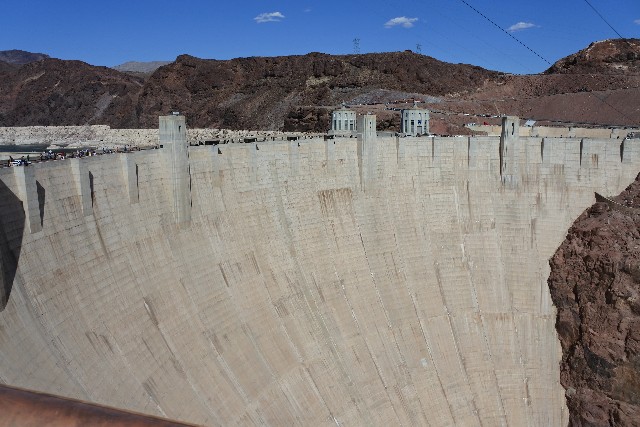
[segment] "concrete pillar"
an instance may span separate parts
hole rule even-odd
[[[299,169],[300,157],[299,153],[300,143],[296,141],[290,141],[289,144],[289,157],[290,171],[291,175],[296,176],[299,174]]]
[[[364,190],[367,186],[367,182],[371,180],[375,175],[376,145],[377,134],[376,131],[376,116],[368,114],[358,117],[357,150],[361,189]]]
[[[35,167],[14,167],[13,170],[19,198],[22,200],[25,214],[25,225],[31,233],[35,233],[41,231],[42,227],[39,197],[35,175]]]
[[[376,128],[376,115],[367,114],[358,117],[358,127],[357,125],[358,133],[358,138],[364,140],[362,141],[372,140],[377,137]]]
[[[325,143],[325,152],[327,168],[328,175],[334,176],[337,162],[336,158],[336,154],[335,139],[328,139],[324,141]]]
[[[129,200],[131,204],[135,204],[139,202],[138,168],[132,154],[120,155],[122,163],[123,173],[124,177],[124,181],[128,192]]]
[[[404,169],[405,167],[405,143],[404,138],[402,141],[397,135],[395,138],[396,144],[397,160],[398,168],[400,169]]]
[[[222,184],[221,174],[222,166],[221,164],[222,160],[222,152],[219,146],[214,146],[211,148],[212,170],[212,183],[215,188],[220,188]]]
[[[190,171],[187,140],[186,137],[186,126],[185,117],[181,115],[159,116],[159,141],[168,154],[170,166],[170,179],[173,195],[173,211],[176,224],[187,224],[191,222],[191,194]]]
[[[502,183],[517,184],[518,178],[518,170],[517,155],[519,139],[519,118],[514,116],[507,116],[502,118],[502,128],[500,140],[500,172]]]
[[[251,180],[254,184],[258,182],[258,158],[257,160],[259,148],[257,144],[252,144],[247,147],[249,153],[250,165],[250,174]]]
[[[73,181],[80,196],[81,206],[82,212],[85,217],[93,214],[93,202],[92,198],[93,188],[92,176],[88,170],[86,162],[78,158],[73,158],[68,160],[71,168],[71,173]]]

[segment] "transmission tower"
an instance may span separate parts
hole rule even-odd
[[[422,46],[419,42],[417,45],[416,43],[416,51],[418,54],[422,54]]]
[[[353,41],[353,48],[354,54],[359,54],[360,52],[360,39],[358,38],[354,38]]]

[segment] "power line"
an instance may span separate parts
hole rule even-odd
[[[602,15],[588,0],[584,0],[585,2],[600,18],[604,22],[617,34],[620,39],[625,39]],[[615,111],[627,119],[632,121],[628,116],[620,111],[604,99],[599,97],[592,90],[591,94],[603,103],[607,105]],[[629,44],[628,42],[627,40],[627,44]]]
[[[530,48],[521,41],[498,25],[492,20],[464,0],[459,0],[473,10],[492,24],[513,39],[523,46],[538,57],[546,62],[550,65],[552,65],[551,63],[539,54]],[[633,121],[632,119],[604,99],[595,94],[594,91],[590,91],[589,95],[593,96],[597,99],[602,103],[605,104],[612,109],[628,120]],[[584,0],[600,17],[621,39],[623,38],[604,18],[589,2],[588,0]]]
[[[468,26],[461,25],[458,18],[454,18],[444,13],[437,8],[430,11],[439,15],[442,19],[446,19],[452,25],[454,25],[462,31],[470,34],[475,37],[475,41],[483,44],[493,52],[499,53],[510,61],[519,65],[530,74],[535,74],[536,72],[530,66],[519,61],[514,56],[503,51],[500,47],[477,35],[475,32],[469,32]],[[438,45],[433,44],[427,39],[421,39],[422,42],[427,43],[437,48],[440,46],[452,43],[469,54],[479,59],[481,63],[486,61],[491,63],[492,70],[500,70],[502,65],[495,62],[495,57],[484,55],[480,56],[477,50],[470,49],[469,47],[457,42],[447,34],[439,34],[444,38],[445,42]],[[446,52],[444,50],[440,49],[442,52]]]
[[[593,96],[600,101],[608,106],[612,109],[631,122],[633,122],[633,119],[632,119],[622,112],[616,108],[608,102],[607,102],[605,98],[601,98],[597,95],[596,95],[595,91],[590,91],[589,94]]]
[[[608,21],[604,18],[602,14],[600,14],[598,10],[596,10],[594,6],[587,0],[584,0],[599,17],[620,37],[618,38],[623,38],[623,37]]]
[[[503,32],[528,50],[535,55],[547,63],[547,64],[551,65],[553,64],[520,40],[504,29],[497,24],[481,12],[472,6],[464,0],[459,0],[463,3],[481,16]]]

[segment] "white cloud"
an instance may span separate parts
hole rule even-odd
[[[531,28],[537,27],[535,24],[526,22],[519,22],[507,28],[507,31],[511,32],[515,32]]]
[[[636,19],[635,21],[634,19],[634,23],[638,25],[640,25],[640,19]]]
[[[404,16],[400,17],[398,17],[391,19],[384,24],[385,28],[390,28],[396,26],[401,26],[405,28],[409,28],[413,27],[415,22],[418,21],[418,18],[408,18]]]
[[[276,22],[280,21],[286,17],[280,12],[271,12],[269,13],[262,13],[257,16],[253,19],[258,23],[272,22]]]

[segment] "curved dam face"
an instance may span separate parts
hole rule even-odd
[[[573,220],[594,201],[594,191],[615,195],[632,181],[640,167],[640,153],[632,140],[591,140],[552,138],[362,138],[259,143],[190,148],[174,145],[158,150],[60,161],[0,171],[4,310],[0,314],[0,382],[194,423],[213,425],[565,425],[568,419],[559,374],[560,347],[555,330],[555,311],[547,288],[548,262]]]

